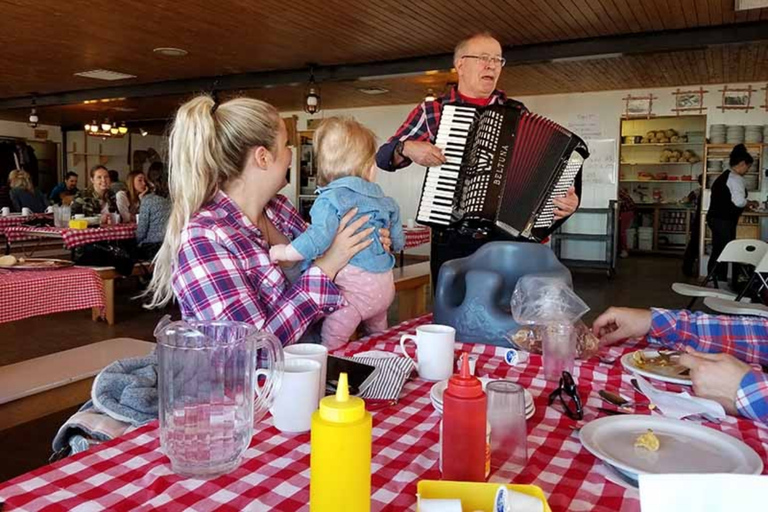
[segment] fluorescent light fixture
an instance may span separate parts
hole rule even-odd
[[[101,69],[96,69],[98,70],[93,70],[76,73],[73,75],[88,78],[110,81],[123,80],[137,77],[135,75],[127,74],[119,72]]]
[[[362,93],[369,95],[379,95],[388,93],[389,91],[388,89],[380,87],[365,87],[361,88],[356,89]]]
[[[741,11],[755,9],[764,8],[768,8],[768,0],[735,0],[735,11]]]
[[[360,81],[368,81],[383,80],[395,78],[401,78],[415,76],[424,76],[426,72],[420,71],[416,72],[404,73],[398,73],[381,75],[369,76],[361,77],[356,80]]]
[[[553,59],[549,62],[555,63],[574,62],[594,60],[598,60],[618,58],[624,55],[621,53],[606,53],[608,54],[603,54],[587,55],[570,57],[558,58]]]
[[[161,55],[171,57],[182,57],[187,55],[188,51],[179,48],[169,47],[159,47],[153,49],[153,53]]]

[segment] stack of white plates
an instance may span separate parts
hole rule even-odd
[[[430,399],[435,410],[441,415],[443,411],[443,396],[448,384],[448,379],[436,383],[432,386],[430,394]],[[526,419],[530,419],[535,414],[535,407],[531,393],[526,389],[524,390]],[[479,377],[484,390],[489,382],[494,380],[487,377]]]
[[[744,176],[745,186],[748,191],[756,191],[758,187],[758,176],[754,174],[748,174]]]
[[[708,172],[721,172],[723,169],[723,161],[721,160],[717,160],[709,159],[707,163],[707,168]]]
[[[710,126],[710,142],[713,144],[724,144],[726,141],[726,126],[723,124],[714,124]]]
[[[726,144],[737,144],[744,143],[745,137],[745,127],[740,125],[729,125],[726,130]]]
[[[763,139],[763,126],[759,125],[748,125],[745,130],[745,142],[749,144],[752,143],[762,143]]]
[[[764,125],[763,130],[763,139],[764,141],[768,141],[768,125]]]

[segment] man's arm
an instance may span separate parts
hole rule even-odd
[[[378,167],[386,171],[393,172],[401,168],[406,167],[412,163],[412,160],[403,154],[400,154],[395,151],[399,142],[416,141],[431,141],[434,137],[429,126],[426,103],[422,102],[411,111],[405,121],[388,141],[380,147],[376,155],[376,162]]]

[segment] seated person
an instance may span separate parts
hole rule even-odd
[[[115,194],[110,189],[110,180],[108,171],[104,166],[98,165],[91,169],[90,174],[91,183],[89,187],[78,192],[71,204],[71,213],[73,217],[77,214],[83,214],[87,217],[101,215],[103,218],[106,214],[118,212]]]
[[[371,131],[352,119],[332,117],[325,120],[315,133],[316,160],[318,165],[319,194],[310,211],[312,223],[305,232],[294,239],[289,245],[279,244],[270,248],[271,261],[302,261],[311,262],[325,253],[333,241],[343,216],[353,208],[357,208],[360,215],[370,215],[365,227],[390,228],[392,247],[396,252],[403,248],[405,241],[397,201],[384,195],[382,190],[375,182],[375,136]],[[395,296],[393,269],[396,259],[376,240],[371,245],[353,257],[338,274],[335,281],[348,304],[327,317],[324,322],[321,333],[322,343],[332,350],[346,344],[362,321],[371,334],[387,329],[387,312]]]
[[[136,215],[139,211],[140,204],[145,194],[149,192],[150,188],[145,175],[142,171],[132,171],[127,177],[125,190],[118,191],[115,196],[118,209],[123,223],[136,223]]]
[[[148,178],[155,184],[155,188],[146,193],[141,200],[137,217],[136,241],[138,246],[139,257],[145,260],[152,260],[159,250],[164,239],[171,208],[171,203],[167,197],[167,180],[162,174],[162,169],[159,175],[153,175],[150,169]]]
[[[10,184],[11,188],[10,193],[12,204],[12,210],[16,212],[21,212],[24,208],[28,208],[34,213],[43,213],[46,209],[48,205],[44,196],[39,190],[34,187],[31,177],[27,171],[19,170]]]
[[[768,319],[760,317],[713,315],[653,308],[649,310],[612,307],[597,318],[593,325],[593,333],[600,338],[601,344],[611,344],[629,338],[648,336],[649,342],[666,345],[687,352],[680,357],[680,363],[689,368],[695,394],[718,402],[731,414],[739,414],[768,424],[768,375],[743,362],[763,365],[768,364]]]
[[[72,198],[78,193],[77,183],[78,181],[78,176],[76,173],[69,171],[65,176],[64,181],[53,188],[49,195],[49,199],[53,204],[60,205],[64,204],[66,205],[70,203]]]

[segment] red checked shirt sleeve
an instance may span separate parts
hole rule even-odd
[[[740,414],[766,424],[768,424],[768,375],[757,370],[753,370],[746,374],[741,381],[739,390],[737,391],[736,404],[737,409]]]
[[[678,311],[652,308],[652,325],[648,336],[649,342],[675,346],[677,348],[689,346],[699,351],[714,353],[721,352],[730,354],[747,363],[768,364],[768,320],[760,317],[711,315],[698,312],[694,313],[683,310]]]

